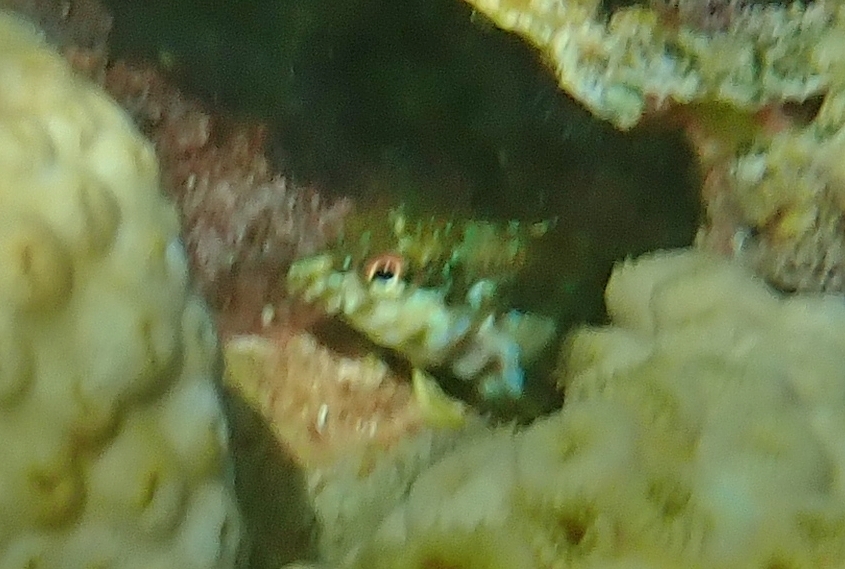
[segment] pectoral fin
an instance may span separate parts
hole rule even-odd
[[[544,316],[512,310],[503,317],[501,322],[502,330],[507,333],[520,348],[520,360],[524,365],[532,362],[537,359],[543,350],[554,340],[556,332],[556,322],[551,318]]]
[[[466,424],[467,405],[462,402],[447,395],[431,375],[415,367],[412,371],[412,382],[414,394],[418,402],[426,422],[433,427],[455,429],[462,428]]]

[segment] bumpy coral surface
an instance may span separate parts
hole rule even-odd
[[[152,138],[163,170],[162,185],[179,207],[193,280],[212,303],[227,362],[225,383],[235,445],[238,492],[252,544],[250,565],[276,568],[308,546],[309,522],[295,511],[297,472],[324,468],[348,453],[377,453],[423,427],[424,419],[406,378],[373,357],[372,350],[348,349],[302,331],[305,324],[314,322],[312,314],[301,315],[288,304],[283,272],[296,257],[312,254],[337,238],[351,204],[346,198],[330,202],[311,189],[298,186],[274,171],[266,155],[267,129],[261,125],[237,123],[211,111],[181,91],[158,69],[119,61],[103,64],[105,88],[127,109],[143,132]],[[74,53],[73,66],[90,74],[90,60]]]
[[[706,247],[736,257],[785,290],[845,291],[844,182],[840,164],[845,128],[845,82],[845,12],[839,2],[709,2],[705,0],[659,1],[607,10],[599,0],[469,0],[476,7],[493,18],[503,28],[519,32],[539,47],[553,66],[562,87],[597,115],[626,130],[650,115],[667,110],[687,128],[701,161],[707,218],[697,241]]]
[[[845,342],[845,304],[840,297],[799,296],[782,298],[739,267],[702,253],[668,252],[618,266],[606,289],[607,308],[617,327],[582,331],[573,337],[566,353],[568,364],[562,380],[569,397],[569,410],[599,405],[605,412],[620,409],[620,420],[582,434],[581,464],[601,466],[609,483],[624,476],[631,520],[638,522],[641,542],[682,566],[723,567],[842,567],[845,562],[845,458],[841,443],[845,430],[841,409],[845,394],[842,371]],[[627,421],[632,425],[625,429],[630,445],[608,444],[606,451],[587,447]]]
[[[396,505],[372,521],[374,509],[363,485],[335,482],[322,490],[336,496],[353,490],[360,517],[375,529],[367,533],[356,524],[357,543],[326,544],[326,557],[340,566],[425,568],[430,567],[504,568],[527,567],[760,568],[840,568],[845,566],[845,423],[841,411],[845,396],[841,370],[845,362],[845,305],[841,298],[801,296],[783,299],[739,266],[700,252],[673,250],[618,265],[607,287],[607,305],[614,325],[577,331],[566,344],[560,378],[569,395],[562,411],[517,433],[505,428],[493,434],[471,434],[455,449],[408,482],[406,493],[391,492]],[[323,519],[334,520],[333,509]]]
[[[0,567],[144,567],[226,568],[235,566],[241,532],[227,455],[226,427],[215,389],[217,346],[209,316],[201,301],[188,293],[186,260],[179,241],[177,213],[159,192],[157,163],[151,145],[141,139],[128,117],[99,90],[74,74],[58,54],[51,51],[33,28],[7,13],[0,13],[0,334],[0,435],[3,457],[0,466]]]

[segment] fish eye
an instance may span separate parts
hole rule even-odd
[[[390,280],[395,276],[395,272],[391,268],[390,266],[386,265],[382,267],[375,268],[371,280]]]
[[[365,275],[368,282],[380,281],[384,282],[401,279],[403,275],[404,266],[404,262],[402,258],[393,254],[384,254],[373,258],[366,264]]]

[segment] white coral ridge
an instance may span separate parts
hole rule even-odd
[[[142,139],[127,116],[95,86],[75,74],[31,26],[0,11],[0,452],[0,568],[232,568],[238,559],[241,524],[234,495],[224,416],[215,388],[217,343],[204,303],[188,293],[186,263],[178,238],[177,213],[159,192],[157,163],[151,145]]]

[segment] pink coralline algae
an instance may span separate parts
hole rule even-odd
[[[183,235],[196,282],[211,304],[225,312],[238,313],[246,326],[254,325],[263,307],[278,304],[284,297],[283,276],[292,260],[315,253],[338,236],[351,205],[345,198],[330,203],[311,188],[299,187],[275,172],[266,157],[267,130],[264,126],[229,122],[212,115],[196,102],[187,99],[154,69],[120,62],[110,66],[105,75],[106,88],[135,118],[157,145],[165,186],[179,206],[182,217]]]

